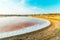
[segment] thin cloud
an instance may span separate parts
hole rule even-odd
[[[60,12],[60,9],[59,8],[60,8],[60,6],[59,5],[60,5],[60,4],[58,5],[58,6],[56,5],[52,7],[51,6],[46,8],[37,7],[37,6],[31,7],[31,6],[28,7],[28,6],[26,6],[26,3],[25,4],[26,0],[0,0],[0,14],[22,14],[23,16],[24,14],[39,14],[40,13],[40,14],[43,14],[43,13],[56,13],[56,12]],[[58,7],[59,6],[59,8]]]

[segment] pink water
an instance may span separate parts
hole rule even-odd
[[[14,24],[10,25],[5,26],[7,27],[1,28],[0,29],[0,33],[13,31],[15,30],[19,30],[24,28],[33,26],[39,23],[33,22],[23,22],[21,23]]]

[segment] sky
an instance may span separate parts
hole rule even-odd
[[[41,14],[46,13],[44,14],[55,13],[60,13],[60,0],[0,0],[0,14],[22,14],[20,15],[29,14]]]

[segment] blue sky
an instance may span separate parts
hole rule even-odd
[[[44,13],[60,13],[60,0],[0,0],[0,14],[28,14],[37,13],[35,14],[39,13],[37,14],[41,13],[43,14]]]
[[[43,8],[55,5],[59,3],[60,1],[60,0],[26,0],[26,4],[29,6],[33,6],[40,7],[45,7]]]

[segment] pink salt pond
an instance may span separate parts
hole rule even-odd
[[[29,17],[0,17],[0,38],[4,38],[14,36],[23,34],[31,32],[38,30],[39,30],[46,27],[50,25],[50,22],[47,20],[35,18]]]

